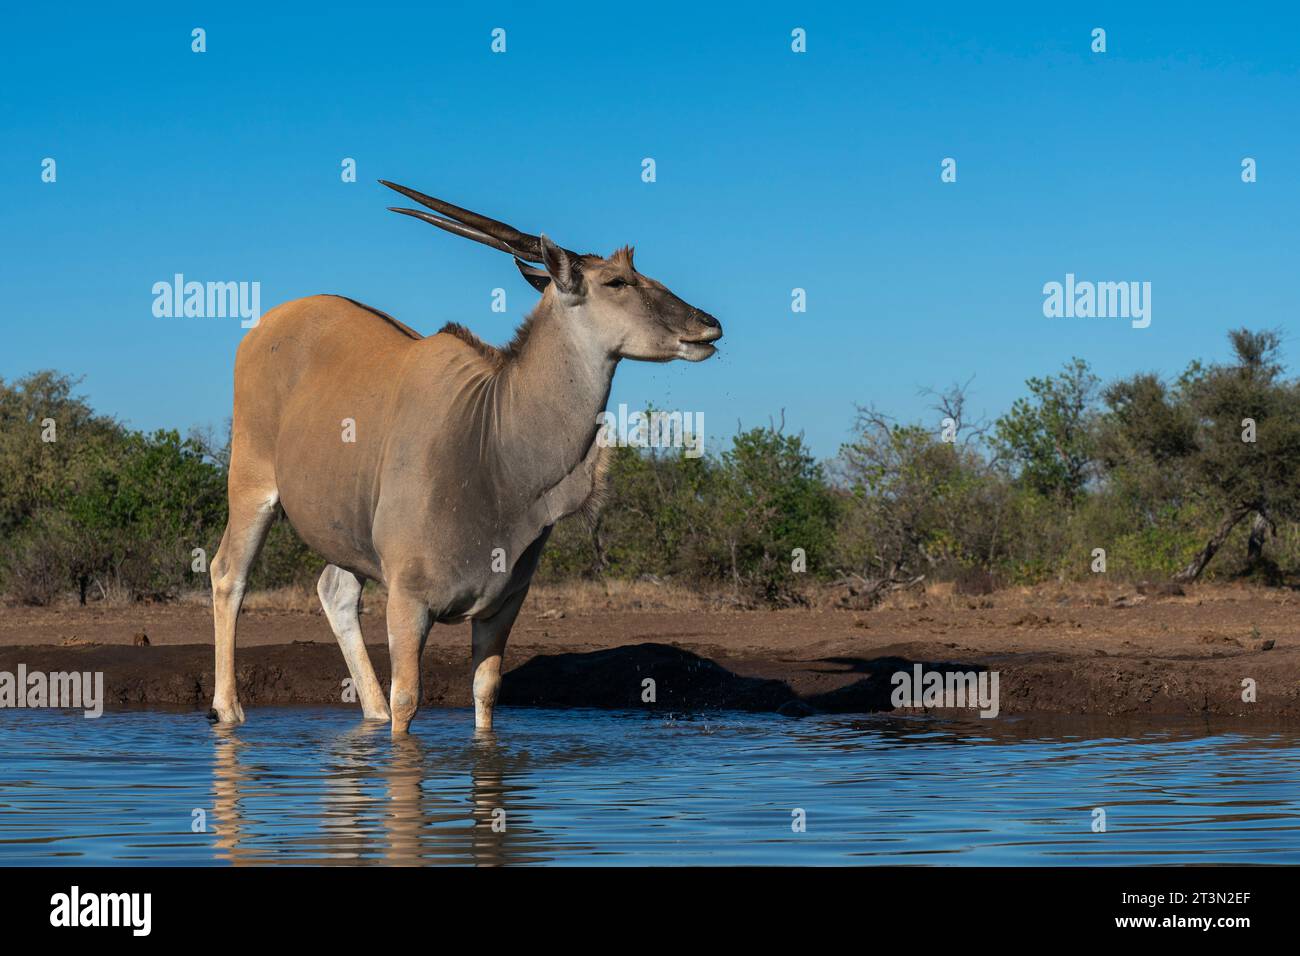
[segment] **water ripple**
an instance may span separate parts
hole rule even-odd
[[[342,709],[260,708],[238,730],[213,729],[198,715],[162,712],[110,713],[95,721],[53,711],[0,712],[0,864],[110,864],[241,865],[274,863],[499,864],[975,864],[1300,863],[1300,734],[1284,730],[1217,731],[1196,724],[1152,726],[1059,719],[948,722],[920,717],[783,719],[778,716],[725,713],[679,720],[628,712],[509,709],[502,713],[496,735],[475,735],[463,710],[421,713],[411,738],[400,741]],[[1105,810],[1106,832],[1092,832],[1095,809]],[[796,810],[807,819],[804,833],[791,828]]]

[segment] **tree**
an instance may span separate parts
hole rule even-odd
[[[1154,373],[1140,373],[1107,386],[1103,393],[1106,411],[1098,421],[1096,449],[1108,486],[1135,508],[1149,525],[1154,524],[1170,509],[1182,510],[1191,495],[1194,483],[1191,477],[1192,462],[1196,449],[1196,421],[1194,413],[1180,385],[1168,386]]]
[[[1247,515],[1256,515],[1247,553],[1260,560],[1268,530],[1278,517],[1294,518],[1300,514],[1300,384],[1283,379],[1283,367],[1278,359],[1280,336],[1274,331],[1253,332],[1243,328],[1228,333],[1235,361],[1206,367],[1194,366],[1185,373],[1181,383],[1195,421],[1195,449],[1191,460],[1199,496],[1218,510],[1222,517],[1210,537],[1174,579],[1191,580],[1198,578],[1234,529]]]
[[[781,423],[739,432],[719,461],[715,481],[706,494],[711,539],[725,546],[725,559],[734,587],[748,586],[769,603],[784,604],[801,599],[792,567],[794,548],[803,549],[808,573],[826,575],[837,509],[823,469],[805,445],[802,436],[785,434]]]
[[[92,584],[105,596],[111,591],[130,596],[161,596],[175,592],[190,579],[191,549],[199,546],[211,551],[224,515],[223,472],[205,460],[198,446],[172,432],[126,433],[110,443],[79,449],[74,471],[58,500],[37,509],[14,538],[6,560],[8,581],[20,598],[31,603],[47,603],[61,591],[76,587],[83,605]]]
[[[1000,458],[1011,464],[1021,482],[1038,493],[1048,497],[1059,497],[1072,504],[1082,491],[1089,477],[1088,471],[1093,459],[1093,429],[1099,381],[1084,360],[1075,357],[1055,376],[1026,380],[1031,396],[1017,400],[1008,414],[994,423],[993,445]]]
[[[859,573],[872,597],[937,569],[959,572],[987,568],[1004,553],[1004,516],[1007,509],[1005,480],[992,468],[979,449],[979,427],[962,421],[963,389],[953,387],[934,408],[957,426],[947,442],[940,429],[900,424],[872,408],[859,407],[852,441],[841,447],[835,469],[845,491],[844,516],[837,533],[837,550],[843,564]]]
[[[83,398],[72,393],[80,380],[49,370],[32,373],[9,385],[0,379],[0,540],[11,535],[43,508],[60,506],[81,478],[82,469],[100,452],[122,437],[124,429],[111,418],[95,414]]]

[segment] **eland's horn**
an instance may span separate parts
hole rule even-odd
[[[524,233],[506,224],[389,181],[379,180],[381,184],[442,215],[437,216],[411,209],[388,207],[393,211],[421,219],[452,233],[493,247],[527,261],[542,262],[541,245],[538,237]]]
[[[533,261],[541,261],[536,257],[528,254],[496,238],[463,223],[447,219],[414,209],[394,207],[387,207],[391,211],[417,218],[457,235],[477,241],[512,255]]]

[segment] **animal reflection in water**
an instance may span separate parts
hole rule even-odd
[[[233,727],[214,727],[213,807],[216,861],[242,865],[274,863],[416,865],[439,862],[494,866],[552,860],[545,837],[529,822],[523,787],[511,787],[505,782],[527,759],[503,754],[492,731],[479,730],[469,744],[469,791],[424,785],[443,758],[415,736],[377,736],[374,725],[363,725],[337,736],[332,743],[325,794],[314,808],[304,807],[301,816],[314,821],[310,829],[286,830],[281,822],[273,829],[259,816],[259,802],[299,798],[274,762],[248,759],[248,746]]]

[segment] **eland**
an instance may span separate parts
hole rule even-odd
[[[553,242],[393,183],[380,182],[429,210],[391,209],[509,254],[541,298],[505,348],[493,348],[456,323],[427,338],[384,313],[344,297],[319,294],[273,308],[242,340],[236,355],[228,492],[229,520],[211,567],[215,632],[215,685],[211,719],[226,725],[244,721],[235,679],[236,626],[251,569],[274,519],[282,512],[301,539],[328,562],[318,582],[318,596],[341,649],[366,718],[390,721],[393,734],[405,734],[421,700],[420,656],[432,624],[472,621],[472,688],[476,728],[490,728],[500,685],[503,652],[553,524],[567,515],[599,507],[608,450],[596,438],[619,360],[701,361],[713,355],[721,324],[636,269],[627,246],[606,257],[571,252]],[[387,701],[366,652],[357,614],[366,579],[386,585],[391,678]]]

